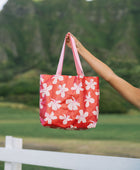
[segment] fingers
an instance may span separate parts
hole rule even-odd
[[[68,36],[66,36],[66,41],[70,40],[70,37]]]
[[[67,33],[65,39],[66,37],[66,44],[71,48],[70,40],[71,42],[70,37],[71,36],[74,40],[77,45],[77,40],[73,34],[69,32]]]
[[[66,42],[69,42],[70,41],[70,37],[71,35],[74,39],[75,41],[75,38],[73,34],[69,32],[66,34]]]
[[[70,33],[69,31],[66,35],[66,43],[69,43],[70,41]]]
[[[66,35],[66,39],[67,41],[70,40],[70,35],[71,35],[69,31]]]
[[[72,33],[68,32],[66,35],[66,37],[69,37],[71,35],[74,39],[74,35]]]
[[[68,43],[70,40],[69,36],[66,36],[66,42]]]
[[[71,35],[70,31],[69,33],[68,31],[67,35]]]

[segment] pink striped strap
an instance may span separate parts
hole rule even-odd
[[[80,60],[77,50],[74,39],[73,38],[71,34],[69,32],[68,35],[69,35],[72,48],[72,50],[74,58],[76,68],[77,72],[78,75],[83,76],[84,76],[84,74]],[[56,75],[60,75],[62,74],[62,70],[64,58],[65,51],[66,41],[66,36],[65,38],[61,52],[61,53],[57,69],[56,74]]]

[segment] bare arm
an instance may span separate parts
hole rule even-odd
[[[136,107],[140,108],[140,89],[137,88],[133,86],[129,83],[118,76],[105,64],[90,53],[76,38],[72,35],[76,43],[76,45],[78,52],[86,61],[93,69],[97,74],[98,74],[104,79],[114,88],[127,100],[131,103],[135,105]],[[71,46],[68,35],[67,36],[67,44],[70,48]]]

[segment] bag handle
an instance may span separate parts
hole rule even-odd
[[[80,60],[77,50],[74,39],[73,38],[71,34],[69,32],[68,35],[69,35],[72,48],[72,50],[74,58],[76,68],[77,72],[78,75],[83,76],[84,76],[84,74]],[[64,58],[65,51],[66,41],[66,35],[64,41],[63,46],[61,52],[61,53],[57,69],[56,74],[56,75],[60,75],[62,74],[62,70]]]

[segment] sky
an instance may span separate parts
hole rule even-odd
[[[9,0],[0,0],[0,12],[2,10],[4,6],[8,1]]]

